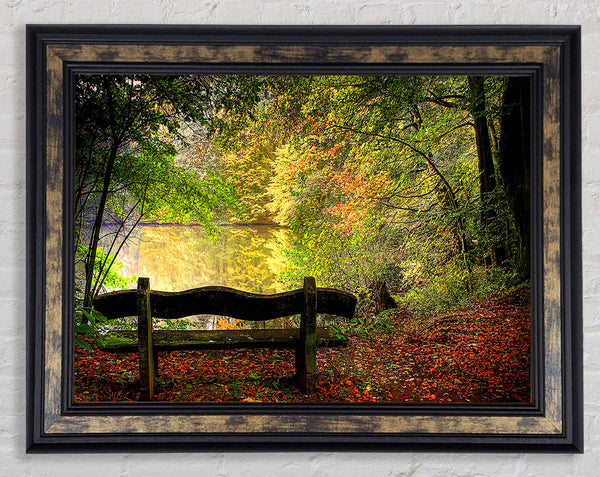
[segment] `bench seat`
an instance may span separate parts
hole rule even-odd
[[[153,330],[153,347],[155,352],[179,350],[207,350],[245,348],[293,349],[298,345],[299,335],[299,328],[290,329],[257,329],[235,330]],[[138,352],[137,331],[115,331],[105,334],[104,339],[105,343],[98,348],[104,352]],[[315,330],[317,334],[317,347],[343,347],[347,345],[347,338],[341,338],[326,328],[319,327]]]

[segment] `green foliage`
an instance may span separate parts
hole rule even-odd
[[[94,278],[99,284],[99,288],[106,288],[112,290],[125,289],[131,284],[137,282],[137,276],[125,276],[120,273],[123,268],[123,264],[116,260],[116,254],[106,253],[103,248],[98,248],[95,259],[96,261]],[[88,252],[88,248],[81,244],[78,244],[76,255],[76,260],[85,256]],[[100,275],[101,271],[104,274]]]
[[[195,325],[192,321],[184,319],[164,320],[153,318],[153,329],[168,330],[184,330],[189,329],[194,327]],[[136,325],[134,329],[138,329]]]
[[[494,190],[483,195],[479,186],[481,173],[473,126],[474,114],[485,114],[492,138],[497,142],[502,112],[502,93],[505,82],[502,78],[485,78],[484,85],[486,110],[482,112],[473,107],[476,101],[465,77],[319,77],[270,78],[273,89],[279,93],[271,103],[273,114],[292,126],[287,142],[277,150],[273,177],[268,189],[274,199],[270,206],[278,222],[292,225],[299,238],[287,253],[292,266],[281,280],[295,283],[302,275],[314,275],[324,286],[339,286],[358,293],[366,291],[373,280],[384,279],[395,293],[424,294],[429,308],[447,309],[460,304],[472,293],[489,293],[527,277],[516,272],[522,269],[523,249],[501,182]],[[489,258],[492,251],[500,261],[490,268]]]
[[[458,309],[473,301],[515,290],[526,285],[517,271],[509,268],[496,268],[476,267],[469,273],[461,267],[450,263],[446,268],[439,270],[418,287],[410,288],[412,289],[398,298],[399,304],[410,307],[420,318],[432,317]]]
[[[140,219],[204,224],[212,234],[217,220],[271,221],[291,228],[297,238],[286,253],[290,266],[279,280],[292,288],[306,275],[315,276],[320,286],[336,286],[364,296],[375,281],[384,280],[392,293],[430,313],[462,305],[469,297],[495,292],[528,279],[527,237],[518,229],[500,173],[498,142],[507,105],[502,103],[506,79],[420,76],[183,76],[179,77],[94,75],[77,77],[77,186],[79,231],[76,242],[90,244],[82,259],[87,268],[93,261],[99,277],[113,263],[99,252],[100,266],[95,255],[97,244],[85,234],[91,226],[96,233],[95,219],[116,222],[115,243],[125,240]],[[177,153],[188,139],[194,144],[183,162]],[[481,153],[481,138],[486,139],[493,156]],[[183,132],[185,122],[193,124],[194,136]],[[118,246],[107,254],[118,254]]]
[[[96,310],[92,309],[88,311],[84,309],[78,309],[75,313],[75,336],[74,340],[76,344],[90,352],[92,349],[88,342],[81,337],[89,338],[95,341],[100,340],[99,327],[102,325],[107,323],[107,318]]]
[[[394,332],[393,317],[394,310],[385,310],[376,315],[362,315],[356,316],[348,321],[338,321],[328,327],[335,333],[337,338],[346,339],[350,336],[354,336],[358,337],[371,339],[380,333],[387,333]]]
[[[320,226],[304,227],[299,229],[299,237],[293,248],[287,251],[291,266],[285,277],[288,281],[297,282],[304,276],[314,276],[321,286],[329,286],[342,287],[355,293],[359,293],[368,287],[371,282],[382,274],[387,266],[391,265],[397,257],[391,251],[390,237],[385,237],[385,231],[375,232],[373,228],[367,224],[348,233],[341,231],[332,224],[324,221]]]
[[[103,261],[100,269],[96,259],[103,225],[110,224],[112,243],[110,253],[117,253],[141,219],[160,221],[197,222],[206,226],[209,233],[215,233],[213,217],[236,208],[232,185],[214,173],[179,165],[176,161],[176,145],[185,141],[182,123],[195,122],[204,126],[207,131],[214,130],[220,121],[218,111],[222,105],[244,104],[257,101],[250,94],[242,98],[236,88],[229,89],[239,81],[233,78],[209,78],[202,76],[114,75],[77,75],[74,83],[75,105],[76,159],[75,168],[76,244],[79,250],[88,247],[82,258],[85,281],[83,289],[85,306],[89,305],[103,284],[93,276],[106,274],[112,263]]]

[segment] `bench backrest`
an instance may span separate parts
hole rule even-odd
[[[249,321],[263,321],[302,313],[304,301],[304,289],[269,295],[254,294],[226,287],[210,286],[178,292],[169,292],[150,290],[148,278],[139,277],[137,290],[123,290],[100,295],[94,299],[94,308],[109,319],[138,315],[138,294],[149,292],[150,308],[150,315],[155,318],[170,319],[177,319],[200,314],[220,315]],[[357,297],[347,292],[329,288],[316,288],[316,313],[336,315],[349,318],[353,316]]]

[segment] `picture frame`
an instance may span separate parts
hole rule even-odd
[[[580,162],[580,28],[576,26],[288,26],[27,25],[27,452],[81,452],[249,450],[275,451],[306,450],[448,451],[583,452],[582,336]],[[520,75],[532,78],[532,176],[531,180],[532,276],[532,403],[525,405],[402,404],[386,405],[313,405],[144,403],[74,404],[72,395],[73,356],[73,302],[72,220],[68,213],[73,197],[72,76],[79,73],[177,73],[379,74],[421,74]]]

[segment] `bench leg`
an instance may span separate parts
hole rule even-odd
[[[154,394],[155,374],[155,360],[153,351],[152,330],[152,323],[150,301],[150,290],[149,279],[141,276],[138,280],[137,299],[138,321],[138,346],[139,364],[140,386],[140,400],[151,400]]]
[[[158,356],[158,352],[155,350],[153,350],[154,371],[154,376],[157,377],[159,376]]]
[[[304,301],[299,334],[299,340],[296,352],[296,377],[299,386],[302,391],[308,394],[314,390],[316,374],[316,296],[317,298],[315,278],[307,276],[304,280]]]

